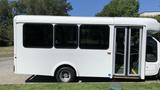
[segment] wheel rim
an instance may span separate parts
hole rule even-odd
[[[71,78],[71,73],[69,71],[63,70],[62,72],[61,70],[59,77],[62,82],[69,82]]]

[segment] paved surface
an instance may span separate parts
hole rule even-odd
[[[27,79],[31,76],[24,75],[20,75],[14,74],[13,69],[13,58],[0,58],[0,84],[21,84],[25,83],[26,79]]]

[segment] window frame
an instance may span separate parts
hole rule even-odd
[[[79,27],[79,48],[82,49],[95,50],[108,50],[110,47],[110,31],[111,33],[110,26],[108,24],[81,24]],[[108,32],[108,39],[107,37],[108,40],[108,44],[107,42],[106,48],[91,48],[93,47],[89,48],[85,48],[81,47],[81,26],[84,26],[82,25],[87,26],[88,25],[89,27],[93,26],[97,27],[95,26],[101,26],[105,27],[105,31]],[[100,29],[99,31],[101,31]],[[90,30],[91,30],[91,29],[90,28]]]
[[[53,31],[54,27],[53,24],[49,23],[24,23],[22,27],[22,43],[24,48],[28,48],[41,49],[50,49],[54,47],[53,40],[54,40],[53,36],[54,30]],[[51,31],[52,29],[51,33],[52,31],[51,37],[52,35],[52,40],[50,41],[52,41],[50,46],[46,47],[48,46],[33,46],[35,45],[31,46],[28,46],[24,45],[24,26],[28,24],[31,25],[48,25],[52,26],[52,27]]]
[[[155,58],[156,56],[156,61],[148,61],[147,58],[147,48],[148,44],[147,46],[148,42],[147,44],[148,41],[146,39],[146,62],[152,63],[156,63],[158,60],[158,44],[156,40],[155,41],[154,37],[150,36],[147,36],[147,38],[151,38],[155,43],[156,41],[156,49],[157,47],[156,51],[156,55]]]
[[[64,23],[60,24],[55,24],[54,27],[54,33],[53,38],[54,36],[54,43],[53,41],[54,47],[54,48],[59,49],[77,49],[79,46],[79,28],[78,24],[71,24]],[[75,47],[67,47],[59,46],[61,47],[56,47],[56,42],[55,44],[56,40],[56,25],[62,25],[67,26],[68,25],[72,25],[76,26],[77,30],[76,31],[76,36],[75,41],[76,39],[76,43]]]

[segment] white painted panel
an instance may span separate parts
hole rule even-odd
[[[106,50],[95,50],[77,49],[55,49],[54,47],[50,49],[34,48],[25,48],[23,47],[22,32],[22,28],[23,24],[18,24],[17,35],[17,41],[18,39],[17,46],[17,60],[16,73],[25,74],[47,75],[51,75],[52,76],[56,67],[57,66],[61,64],[70,64],[77,70],[78,76],[101,77],[111,77],[112,75],[112,51],[110,48]],[[110,56],[109,54],[108,56],[107,52],[111,52]],[[110,45],[110,47],[112,47],[112,42]],[[110,36],[111,38],[113,37],[111,36]],[[111,31],[110,33],[112,33]],[[113,41],[109,41],[111,42]]]

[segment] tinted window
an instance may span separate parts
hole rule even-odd
[[[80,48],[85,49],[107,49],[109,46],[109,26],[105,25],[81,25],[80,30]]]
[[[24,47],[33,48],[51,48],[53,45],[53,26],[50,24],[24,24],[23,27],[23,43]]]
[[[157,60],[157,42],[151,37],[147,37],[147,42],[146,55],[146,61],[149,62],[156,62]]]
[[[55,47],[58,48],[77,48],[78,46],[78,26],[76,25],[72,25],[70,24],[66,25],[58,24],[60,25],[55,25]]]

